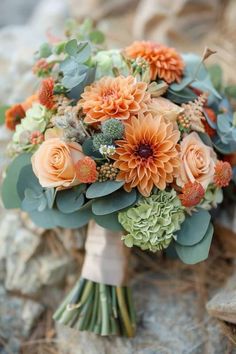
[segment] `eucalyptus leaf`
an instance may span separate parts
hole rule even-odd
[[[67,54],[71,56],[76,56],[77,53],[79,48],[78,47],[77,40],[75,39],[71,39],[73,40],[68,41],[65,45],[64,49]]]
[[[88,68],[86,72],[86,76],[84,80],[79,84],[72,88],[68,94],[68,97],[72,99],[78,100],[80,97],[86,86],[91,84],[95,79],[96,68],[94,67],[90,67],[92,68]]]
[[[40,227],[47,229],[52,229],[56,227],[68,228],[73,229],[79,228],[87,224],[90,219],[91,219],[92,215],[91,209],[87,207],[82,210],[74,212],[70,214],[65,214],[56,209],[50,209],[48,208],[41,212],[35,211],[28,213],[34,223]]]
[[[80,43],[78,49],[77,57],[77,61],[81,63],[85,63],[90,57],[91,53],[91,48],[88,42],[83,42],[85,43]]]
[[[89,37],[90,41],[96,44],[101,44],[105,41],[105,37],[103,33],[101,31],[98,30],[90,32]]]
[[[30,189],[26,189],[24,193],[25,193],[25,197],[22,202],[21,205],[22,210],[26,211],[27,212],[31,212],[38,209],[39,208],[41,203],[40,199],[41,195],[40,196],[36,194],[36,192]]]
[[[56,193],[56,190],[53,188],[47,188],[45,191],[45,196],[47,200],[47,204],[49,208],[52,208],[53,207],[57,191]]]
[[[236,85],[228,85],[230,86],[226,86],[225,89],[225,94],[230,97],[236,99]]]
[[[21,200],[19,197],[17,189],[17,184],[20,173],[23,167],[31,163],[31,158],[32,154],[26,153],[18,156],[14,159],[8,167],[6,171],[6,175],[3,181],[1,192],[2,200],[5,208],[8,209],[16,208],[20,208],[21,204]]]
[[[57,195],[56,202],[58,208],[62,213],[69,214],[74,212],[80,209],[84,203],[84,197],[83,193],[86,187],[85,183],[67,190],[59,191]]]
[[[26,165],[21,169],[17,183],[17,191],[19,196],[21,200],[23,200],[25,196],[25,191],[26,189],[30,189],[34,191],[39,195],[43,192],[43,188],[42,187],[39,183],[38,179],[35,175],[32,169],[32,165]]]
[[[177,92],[181,91],[192,83],[193,79],[190,77],[184,77],[181,81],[180,83],[174,83],[170,85],[171,90]]]
[[[205,145],[212,147],[213,145],[212,141],[209,136],[208,134],[202,132],[198,132],[198,134]]]
[[[119,181],[106,181],[104,182],[96,182],[90,185],[87,190],[86,192],[86,196],[88,199],[101,197],[112,193],[121,188],[124,184],[124,182],[123,181],[117,182]]]
[[[85,140],[82,146],[83,151],[85,155],[94,157],[98,158],[102,158],[102,156],[99,152],[94,150],[93,142],[92,138],[89,138]]]
[[[208,71],[210,76],[211,81],[215,89],[220,92],[222,88],[223,77],[223,73],[222,69],[219,64],[215,64],[208,67]]]
[[[179,257],[184,263],[189,264],[195,264],[205,260],[209,257],[208,256],[213,235],[214,230],[212,224],[210,223],[205,235],[204,236],[202,240],[198,243],[192,246],[183,246],[177,243],[175,243],[176,251]]]
[[[196,244],[200,242],[203,238],[206,233],[207,230],[210,222],[211,217],[208,211],[207,211],[203,209],[198,209],[197,211],[192,213],[192,215],[186,215],[185,219],[181,226],[181,228],[176,234],[177,237],[176,242],[181,245],[186,246],[191,246]]]
[[[98,224],[104,228],[114,231],[124,231],[124,230],[121,224],[119,223],[118,218],[118,214],[116,213],[110,213],[112,214],[102,215],[93,215],[93,218],[97,224]]]
[[[39,49],[39,57],[41,58],[45,58],[49,57],[52,53],[52,46],[48,43],[45,43],[41,44],[41,45]]]
[[[117,211],[124,209],[134,204],[137,198],[137,194],[135,189],[134,189],[130,192],[126,192],[126,191],[122,189],[117,191],[102,198],[99,198],[92,202],[92,210],[93,214],[98,215],[103,215],[110,214]]]
[[[175,103],[180,104],[195,100],[197,97],[197,96],[192,90],[188,88],[184,88],[183,90],[179,91],[178,92],[173,90],[170,88],[168,88],[166,95],[167,98]]]

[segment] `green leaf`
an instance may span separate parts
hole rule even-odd
[[[39,57],[41,58],[45,58],[49,57],[52,53],[52,46],[48,43],[44,43],[40,46],[39,51]]]
[[[114,231],[124,231],[124,230],[121,224],[119,223],[118,218],[118,214],[116,213],[110,213],[112,214],[102,215],[93,215],[93,218],[96,222],[98,224],[104,228]]]
[[[39,183],[38,179],[34,173],[32,169],[32,165],[31,164],[23,167],[22,168],[19,174],[19,176],[16,187],[17,189],[18,195],[22,201],[25,197],[25,191],[26,189],[30,189],[34,191],[39,195],[43,193],[43,189],[41,185]]]
[[[2,106],[0,108],[0,125],[5,124],[5,114],[6,110],[10,108],[10,106],[6,105]]]
[[[92,31],[89,35],[89,39],[92,40],[90,41],[96,44],[101,44],[105,41],[105,37],[103,33],[101,31],[97,30],[96,31]]]
[[[85,208],[70,214],[65,214],[56,209],[46,209],[42,212],[34,211],[29,213],[30,217],[35,224],[45,229],[52,229],[56,227],[68,228],[73,229],[79,228],[87,224],[92,217],[92,213],[90,207]]]
[[[110,214],[117,211],[124,209],[135,203],[137,196],[136,190],[134,189],[130,192],[129,193],[122,189],[115,192],[102,198],[97,199],[93,201],[92,208],[92,212],[96,215],[103,215]]]
[[[177,243],[175,245],[177,254],[182,261],[187,264],[195,264],[202,261],[206,260],[208,257],[209,252],[212,239],[214,230],[212,224],[210,223],[206,233],[203,239],[198,243],[192,246],[183,246]]]
[[[42,209],[42,205],[43,203],[41,199],[41,198],[43,195],[44,194],[39,195],[34,191],[30,189],[26,189],[25,192],[25,197],[22,202],[21,205],[22,210],[26,211],[27,212],[31,212],[35,210]],[[46,208],[47,204],[47,202],[44,197],[43,198],[46,202],[44,209]]]
[[[90,58],[91,52],[91,48],[88,42],[83,42],[85,43],[80,43],[78,48],[77,61],[80,63],[84,63]]]
[[[232,98],[236,98],[236,85],[230,85],[226,87],[225,88],[225,94],[230,97]]]
[[[6,209],[19,208],[20,208],[21,204],[21,201],[18,194],[17,189],[17,183],[19,176],[20,173],[23,167],[28,164],[31,163],[31,158],[32,154],[26,153],[18,156],[14,159],[8,167],[6,173],[6,175],[3,181],[2,188],[2,200],[4,205]]]
[[[85,155],[90,156],[97,158],[102,158],[102,156],[99,152],[94,150],[93,142],[92,138],[89,138],[85,140],[82,146],[83,151]]]
[[[209,136],[208,134],[202,132],[198,132],[198,134],[205,145],[212,147],[213,145],[212,141]]]
[[[53,207],[55,200],[55,199],[57,192],[54,188],[50,188],[46,189],[44,193],[47,200],[47,204],[49,208],[53,208]]]
[[[86,196],[88,199],[101,197],[110,194],[119,189],[124,185],[124,182],[123,181],[117,182],[119,181],[107,181],[105,182],[96,182],[90,185],[87,190],[86,195]]]
[[[207,211],[203,209],[198,209],[197,211],[192,213],[192,215],[186,215],[186,217],[184,221],[181,226],[181,229],[176,233],[177,237],[176,242],[181,245],[186,246],[191,246],[196,244],[202,240],[208,228],[210,221],[211,217],[208,211]]]
[[[211,81],[215,89],[220,92],[222,88],[223,77],[223,73],[222,68],[217,64],[215,64],[208,67],[208,71],[210,76]]]
[[[80,209],[84,203],[84,197],[83,192],[85,191],[86,185],[87,184],[82,184],[76,187],[58,192],[56,200],[57,206],[59,210],[63,213],[68,214],[72,213]]]
[[[77,40],[75,39],[73,39],[69,41],[65,44],[65,48],[64,49],[67,54],[71,56],[76,56],[76,55],[78,51],[78,47]]]
[[[168,88],[166,96],[167,96],[167,98],[175,103],[180,104],[188,102],[188,101],[192,101],[197,98],[197,96],[191,89],[187,88],[177,92],[178,91],[173,91],[172,89]]]
[[[173,91],[177,92],[181,91],[187,87],[192,81],[192,78],[190,77],[184,77],[181,81],[180,83],[174,83],[170,85],[170,89]]]

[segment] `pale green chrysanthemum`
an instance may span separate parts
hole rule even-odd
[[[200,207],[206,210],[211,210],[212,208],[216,208],[218,204],[222,203],[223,199],[223,193],[222,189],[215,186],[216,185],[210,184],[212,185],[209,185],[206,191],[203,199],[199,206]]]
[[[168,247],[176,231],[180,229],[181,224],[185,218],[184,209],[174,189],[170,191],[159,191],[147,198],[141,198],[135,206],[125,211],[119,213],[119,221],[128,234],[123,236],[122,237],[126,246],[131,247],[134,245],[139,247],[143,250],[150,250],[154,252]]]

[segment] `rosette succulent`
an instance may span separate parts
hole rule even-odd
[[[95,55],[95,61],[97,66],[96,73],[96,79],[98,79],[102,77],[110,75],[113,76],[113,72],[114,68],[118,70],[120,74],[125,75],[129,72],[128,69],[127,65],[123,57],[118,49],[114,49],[110,50],[106,50],[100,51]]]
[[[13,136],[13,141],[18,144],[21,140],[21,135],[25,133],[27,131],[31,132],[38,131],[42,133],[45,129],[47,125],[51,115],[49,111],[42,105],[38,103],[34,103],[32,107],[26,111],[26,117],[22,119],[20,124],[17,125],[16,130]]]
[[[180,229],[180,225],[185,220],[184,208],[177,196],[176,191],[172,189],[171,191],[161,191],[161,190],[147,198],[141,198],[135,206],[125,211],[119,213],[119,221],[127,232],[127,234],[122,237],[126,246],[131,247],[134,245],[139,247],[143,250],[150,250],[154,252],[168,247],[176,231]]]

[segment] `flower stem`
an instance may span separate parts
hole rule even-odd
[[[130,321],[130,319],[124,296],[123,288],[121,287],[116,287],[116,290],[119,308],[121,313],[121,316],[125,330],[126,330],[128,338],[129,337],[133,337],[134,335],[134,330]]]

